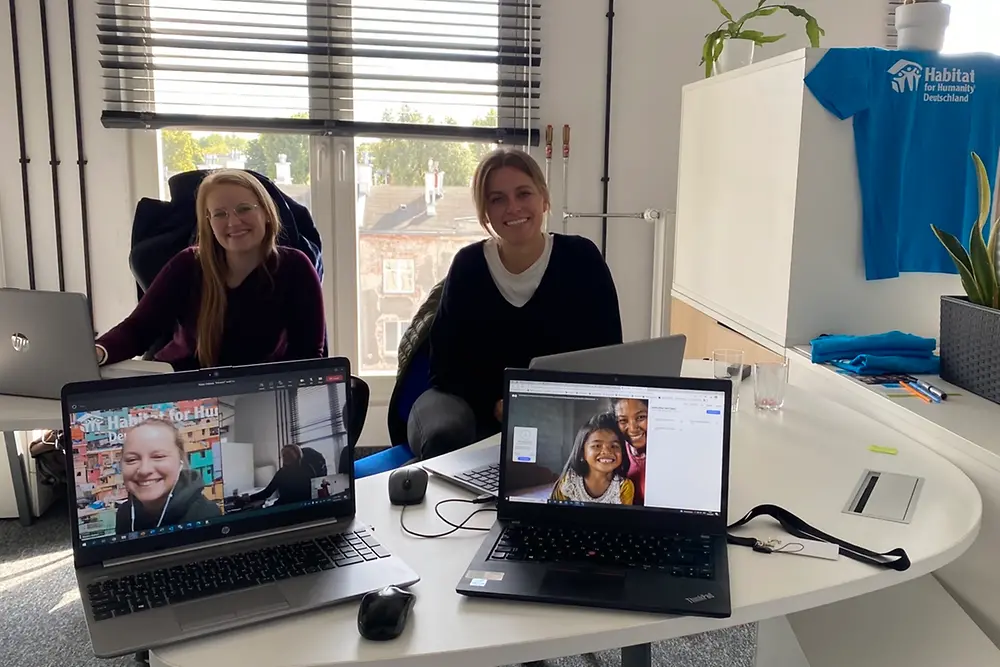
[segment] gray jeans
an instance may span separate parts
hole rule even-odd
[[[424,460],[468,446],[498,432],[500,426],[496,423],[486,424],[479,424],[472,409],[463,398],[434,389],[428,389],[416,400],[409,414],[407,426],[408,444],[417,458]]]

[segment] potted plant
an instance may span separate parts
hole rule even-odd
[[[944,45],[945,36],[950,20],[951,6],[939,0],[905,0],[895,11],[895,25],[898,36],[897,41],[897,48],[901,50],[930,51],[941,51]]]
[[[1000,216],[993,220],[987,239],[984,230],[990,216],[992,205],[991,187],[985,166],[977,154],[973,153],[979,191],[979,216],[972,228],[967,250],[955,236],[931,225],[933,232],[949,253],[958,270],[966,296],[941,296],[940,333],[941,378],[994,402],[1000,403]]]
[[[775,42],[785,37],[785,34],[775,35],[766,35],[761,31],[745,29],[745,24],[753,19],[772,15],[779,11],[784,11],[805,20],[805,30],[811,46],[815,48],[819,46],[821,36],[825,35],[825,31],[820,27],[816,19],[803,9],[787,4],[768,4],[766,0],[758,0],[756,8],[736,19],[723,5],[720,0],[712,0],[726,19],[716,29],[705,36],[701,64],[705,66],[705,77],[710,77],[713,72],[722,73],[751,63],[755,46]]]

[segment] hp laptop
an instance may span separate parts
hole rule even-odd
[[[58,399],[63,385],[69,382],[95,380],[101,378],[94,345],[94,332],[86,296],[77,293],[14,289],[0,289],[0,394],[52,399]]]
[[[353,466],[339,471],[340,453],[350,446],[349,361],[333,358],[69,384],[63,390],[62,402],[65,433],[70,434],[67,458],[75,569],[94,651],[98,657],[115,656],[352,599],[387,585],[409,586],[420,579],[409,567],[379,544],[371,530],[355,517],[355,484]]]
[[[632,375],[648,375],[666,377],[680,376],[687,338],[682,334],[665,337],[539,357],[530,362],[529,369]],[[422,465],[425,469],[475,493],[496,495],[499,481],[499,451],[497,447],[463,451],[446,457],[441,460],[431,460]]]
[[[730,429],[731,383],[725,380],[627,376],[508,370],[497,521],[456,588],[466,595],[644,611],[728,617],[731,613],[726,537]],[[638,431],[620,417],[622,404],[645,407]]]

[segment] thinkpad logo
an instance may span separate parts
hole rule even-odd
[[[29,348],[30,341],[29,341],[28,337],[20,333],[13,333],[10,338],[14,350],[18,352],[26,352]]]
[[[887,71],[893,77],[891,84],[894,91],[899,93],[916,91],[919,86],[923,71],[923,67],[919,64],[909,60],[904,59],[900,59]]]
[[[692,604],[700,603],[705,601],[714,599],[715,596],[711,593],[704,593],[697,596],[684,598],[686,601]]]

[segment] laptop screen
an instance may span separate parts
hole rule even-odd
[[[504,454],[504,495],[509,502],[561,504],[577,506],[643,507],[716,516],[721,512],[724,462],[725,392],[717,391],[524,380],[511,380]]]
[[[348,447],[346,420],[347,385],[345,372],[301,369],[207,381],[203,373],[191,382],[176,382],[67,397],[67,403],[78,526],[81,546],[97,546],[192,530],[348,499],[351,492],[350,470],[339,471],[341,455]]]

